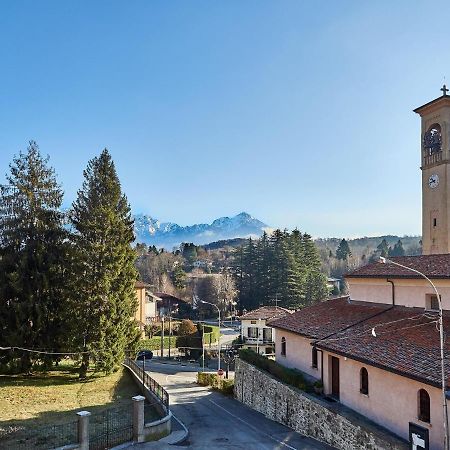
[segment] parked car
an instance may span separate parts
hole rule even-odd
[[[139,351],[136,357],[136,360],[141,361],[145,360],[149,360],[153,358],[153,352],[150,350],[143,350]]]

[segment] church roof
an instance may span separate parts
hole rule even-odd
[[[428,278],[437,279],[446,279],[450,278],[450,254],[441,254],[437,255],[405,256],[388,258],[393,261],[425,274]],[[409,279],[422,278],[420,275],[409,270],[390,263],[388,259],[386,263],[377,262],[368,264],[346,274],[345,278],[405,278]]]
[[[418,308],[351,301],[347,298],[336,298],[305,308],[293,314],[271,322],[271,326],[281,330],[287,330],[312,339],[316,347],[413,379],[435,386],[440,386],[439,332],[436,327],[437,313]],[[450,313],[445,313],[444,328],[450,334]],[[446,342],[445,354],[450,354],[450,342]],[[450,361],[446,366],[447,380],[450,375]]]
[[[450,96],[448,95],[443,95],[439,97],[417,108],[412,111],[419,114],[426,112],[426,110],[431,109],[442,106],[446,103],[449,107],[450,105]]]
[[[440,347],[439,333],[437,325],[438,316],[437,312],[426,311],[422,308],[414,308],[402,306],[392,306],[380,314],[317,342],[318,347],[388,371],[436,386],[441,386],[440,369]],[[450,333],[450,317],[446,316],[444,320],[444,329]],[[446,359],[446,380],[450,374],[450,365]],[[445,347],[445,355],[450,354],[450,343],[446,342]]]

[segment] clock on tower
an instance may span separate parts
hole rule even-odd
[[[422,181],[422,239],[423,255],[434,254],[450,253],[450,197],[449,193],[450,165],[450,98],[447,94],[448,90],[444,84],[442,89],[443,95],[413,111],[421,116],[421,159]]]

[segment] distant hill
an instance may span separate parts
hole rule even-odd
[[[169,250],[179,246],[183,242],[191,242],[197,245],[208,244],[215,241],[226,240],[231,240],[238,238],[259,237],[265,229],[270,229],[267,225],[245,212],[243,212],[233,217],[222,217],[215,220],[210,224],[198,224],[187,226],[181,226],[175,223],[168,222],[163,224],[149,215],[141,214],[134,215],[135,222],[134,226],[137,243],[143,243],[159,247],[163,247]]]
[[[407,255],[414,255],[421,254],[421,236],[407,236],[385,235],[386,236],[366,237],[347,239],[348,243],[353,255],[358,256],[364,255],[369,256],[384,239],[386,240],[388,246],[393,247],[398,240],[402,240],[403,247]],[[335,252],[342,238],[319,238],[315,240],[315,242],[319,249]]]

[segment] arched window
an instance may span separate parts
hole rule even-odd
[[[360,392],[363,394],[368,395],[369,391],[369,384],[368,373],[367,369],[363,367],[360,371]]]
[[[426,156],[429,155],[440,152],[442,147],[442,140],[441,127],[438,123],[434,123],[436,124],[431,125],[425,133],[423,137],[423,145],[424,151]]]
[[[287,338],[283,337],[281,339],[281,354],[282,356],[286,356],[286,339]]]
[[[427,391],[423,389],[420,389],[418,393],[418,419],[424,422],[430,423],[430,399],[429,395]]]

